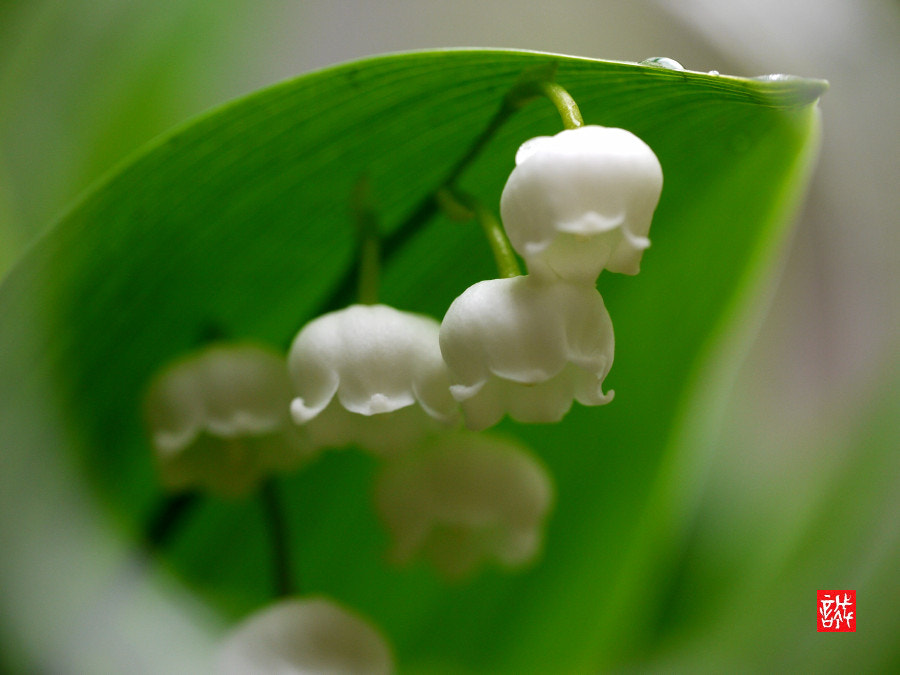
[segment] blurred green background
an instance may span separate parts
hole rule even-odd
[[[900,4],[851,0],[614,1],[562,0],[552,3],[400,0],[315,2],[59,1],[0,2],[0,271],[79,193],[155,135],[211,106],[296,74],[368,54],[441,46],[517,47],[631,61],[665,54],[692,69],[746,75],[781,72],[829,79],[832,87],[822,101],[824,138],[819,167],[760,333],[737,374],[732,398],[723,409],[703,491],[665,612],[658,618],[656,647],[634,670],[714,671],[743,664],[750,669],[836,671],[848,667],[900,670],[898,603],[900,599],[900,372],[898,237],[900,121],[896,109],[900,55]],[[859,631],[852,637],[815,634],[813,597],[816,588],[878,588],[880,598],[858,596]],[[808,640],[795,640],[806,625]]]

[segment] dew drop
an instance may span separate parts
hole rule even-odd
[[[644,65],[658,67],[666,69],[683,71],[684,67],[678,62],[673,59],[666,57],[650,57],[652,58],[645,59],[640,62],[640,65]]]
[[[720,75],[719,71],[715,70],[712,70],[708,72],[709,75],[714,76],[718,76]]]

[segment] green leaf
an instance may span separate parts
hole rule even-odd
[[[121,536],[135,541],[162,497],[141,425],[139,406],[146,381],[166,362],[191,348],[209,325],[284,347],[352,273],[353,229],[350,199],[353,183],[366,174],[385,229],[393,232],[431,194],[493,116],[505,94],[525,69],[556,62],[558,80],[578,101],[586,123],[625,127],[647,141],[661,161],[666,182],[640,276],[603,275],[598,282],[615,325],[618,354],[607,383],[618,392],[614,403],[598,409],[577,408],[558,426],[501,425],[534,445],[556,479],[558,495],[542,561],[524,573],[487,572],[468,585],[445,585],[423,566],[400,571],[385,564],[386,538],[371,509],[369,492],[374,463],[357,452],[332,453],[283,481],[298,576],[305,591],[328,593],[373,618],[391,638],[403,672],[586,672],[620,663],[639,648],[664,580],[659,566],[689,509],[703,466],[693,447],[725,386],[753,305],[788,231],[789,216],[806,182],[818,136],[816,101],[825,83],[793,78],[746,79],[527,52],[466,50],[382,56],[313,73],[242,99],[188,124],[150,146],[95,187],[25,255],[0,288],[0,421],[10,477],[25,481],[30,462],[73,462],[109,511]],[[169,567],[224,617],[236,618],[268,601],[271,586],[268,544],[257,501],[227,503],[208,499],[190,516],[164,556]],[[401,308],[442,316],[450,301],[470,284],[496,274],[478,227],[434,217],[416,231],[396,234],[385,262],[382,299]],[[531,136],[558,132],[560,120],[550,104],[538,100],[521,109],[496,135],[458,181],[464,190],[495,206],[519,144]],[[12,502],[2,507],[3,533],[27,526],[11,516]],[[22,573],[8,564],[3,577]]]

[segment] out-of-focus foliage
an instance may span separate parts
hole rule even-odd
[[[245,91],[247,85],[228,68],[229,51],[234,51],[237,31],[251,9],[242,2],[224,0],[211,9],[198,2],[119,3],[114,0],[94,0],[90,2],[0,2],[0,234],[0,273],[4,272],[18,252],[82,190],[143,143],[202,108]]]

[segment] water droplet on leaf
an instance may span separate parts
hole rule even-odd
[[[651,57],[640,62],[641,65],[645,65],[663,68],[666,69],[683,71],[685,69],[681,64],[673,59],[666,57]]]

